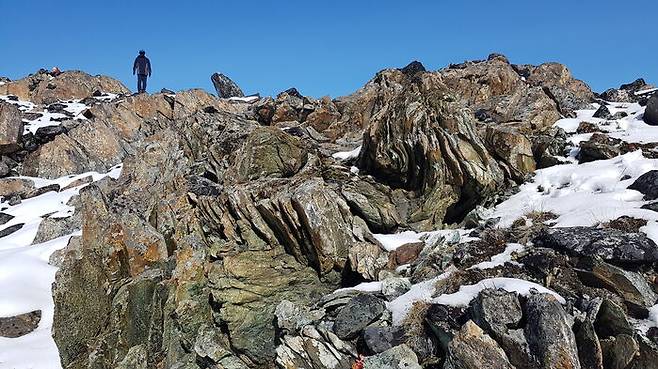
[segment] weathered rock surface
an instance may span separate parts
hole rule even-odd
[[[450,369],[507,368],[514,368],[509,362],[505,352],[499,347],[497,343],[472,321],[468,321],[456,335],[449,345],[446,360],[443,369]]]
[[[652,125],[658,125],[658,94],[654,94],[651,98],[649,98],[643,118],[645,123]]]
[[[376,320],[385,310],[385,304],[379,299],[367,294],[361,294],[351,299],[338,313],[334,326],[334,331],[339,338],[344,339],[348,339],[353,338],[355,334],[362,330],[369,324]]]
[[[573,320],[569,317],[560,304],[552,295],[544,294],[537,294],[529,297],[526,304],[527,324],[525,330],[531,355],[536,359],[535,365],[539,368],[565,368],[580,369],[580,364],[575,338],[572,328]]]
[[[0,337],[11,338],[21,337],[35,330],[38,326],[42,315],[41,311],[34,311],[32,312],[12,317],[0,317]]]
[[[23,133],[23,124],[20,111],[16,106],[8,103],[0,102],[0,154],[9,154],[19,149]]]
[[[594,286],[609,289],[623,297],[630,311],[645,317],[648,316],[648,308],[653,307],[658,299],[658,295],[654,292],[647,282],[640,274],[630,271],[608,264],[597,259],[589,259],[582,262],[577,271],[580,277],[587,283],[593,284]]]
[[[423,196],[423,204],[411,217],[412,221],[421,222],[424,228],[434,227],[446,218],[459,218],[484,197],[496,191],[503,181],[503,176],[499,167],[475,132],[474,122],[458,103],[454,102],[440,76],[431,73],[419,72],[410,76],[398,70],[387,70],[378,74],[364,89],[363,98],[386,101],[379,104],[381,108],[369,116],[369,126],[365,133],[358,163],[359,168],[393,187],[417,192]]]
[[[653,200],[658,199],[658,170],[652,170],[642,175],[632,184],[627,188],[638,191],[644,195],[644,200]]]
[[[241,97],[245,97],[242,91],[237,84],[224,74],[220,73],[215,73],[211,76],[211,80],[216,91],[218,97],[222,98]]]
[[[105,76],[92,76],[80,71],[65,71],[57,76],[53,77],[43,69],[36,73],[25,78],[0,85],[0,94],[17,96],[18,98],[40,104],[49,104],[61,101],[76,99],[83,99],[87,97],[92,96],[95,91],[100,91],[118,94],[128,94],[131,92],[118,81]]]
[[[650,263],[658,261],[658,246],[643,233],[627,233],[616,229],[588,227],[566,227],[549,229],[539,235],[534,241],[536,245],[565,251],[579,256],[597,256],[607,261],[619,263]]]
[[[420,369],[421,367],[418,363],[416,355],[409,347],[403,344],[395,347],[376,355],[368,357],[363,361],[363,369]]]

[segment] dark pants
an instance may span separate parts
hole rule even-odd
[[[137,88],[139,93],[146,92],[147,76],[148,75],[142,74],[138,74],[137,83]]]

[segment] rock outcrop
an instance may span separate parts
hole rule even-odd
[[[222,98],[243,97],[245,96],[239,86],[228,77],[221,73],[215,73],[211,76],[211,80],[216,91],[218,97]]]
[[[22,79],[5,83],[0,85],[0,95],[12,95],[16,96],[22,100],[30,101],[38,104],[49,104],[67,100],[78,99],[83,99],[92,96],[94,92],[100,91],[118,94],[128,94],[131,92],[118,81],[105,76],[92,76],[80,71],[66,71],[54,77],[43,69],[34,74]]]
[[[621,219],[594,227],[550,228],[554,214],[528,214],[503,230],[481,213],[540,168],[560,164],[569,144],[566,133],[551,124],[594,102],[592,91],[560,64],[515,65],[496,53],[485,61],[469,62],[432,72],[416,61],[404,68],[383,70],[357,92],[339,99],[306,97],[293,88],[249,105],[225,100],[243,93],[223,75],[212,75],[220,98],[198,90],[132,96],[116,81],[69,71],[54,77],[42,72],[22,80],[0,85],[0,90],[62,112],[61,99],[84,99],[85,112],[30,135],[12,134],[17,147],[2,153],[16,163],[5,171],[51,179],[78,172],[122,170],[119,179],[77,178],[76,184],[90,183],[68,202],[77,209],[71,218],[48,217],[40,224],[35,240],[45,241],[83,229],[51,261],[59,267],[53,289],[55,308],[53,334],[64,368],[226,368],[234,369],[475,368],[642,368],[657,360],[658,348],[650,335],[635,331],[633,323],[648,317],[658,297],[654,289],[658,248],[633,219]],[[63,191],[75,184],[38,187],[33,180],[1,178],[0,196],[13,204],[50,191]],[[0,334],[25,334],[36,326],[36,314],[0,319]],[[609,158],[609,141],[593,138],[581,148],[581,161]],[[652,200],[655,173],[648,172],[631,186]],[[15,126],[24,112],[14,110],[0,121]],[[14,215],[0,212],[0,223],[17,222]],[[450,227],[457,222],[468,229],[421,233]],[[391,234],[409,230],[418,232],[389,238],[375,233]],[[25,225],[12,223],[1,237]],[[121,96],[97,99],[107,91]]]

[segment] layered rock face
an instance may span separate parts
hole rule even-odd
[[[463,221],[478,205],[495,203],[497,197],[541,166],[555,165],[564,153],[566,136],[549,125],[591,102],[595,96],[562,65],[518,66],[497,55],[486,61],[467,63],[431,73],[419,63],[380,72],[356,93],[336,100],[307,98],[294,89],[250,104],[218,98],[199,90],[163,94],[130,96],[117,81],[70,72],[52,78],[44,73],[1,85],[0,92],[42,105],[75,98],[90,102],[81,119],[65,119],[61,126],[26,143],[10,135],[16,146],[2,154],[16,162],[12,169],[17,174],[50,178],[89,171],[104,172],[124,163],[119,180],[103,179],[84,188],[77,199],[76,220],[83,231],[54,260],[60,267],[53,290],[55,305],[53,332],[64,368],[404,368],[436,367],[455,368],[580,368],[582,340],[600,343],[593,330],[604,329],[595,311],[588,321],[550,294],[505,294],[492,288],[462,306],[443,304],[415,307],[416,321],[400,324],[388,305],[406,293],[413,283],[435,277],[450,265],[462,270],[437,284],[437,292],[454,293],[461,286],[508,274],[539,282],[553,266],[568,263],[562,254],[546,257],[549,267],[527,255],[529,267],[490,271],[470,268],[504,250],[505,244],[478,234],[491,243],[463,243],[457,230],[391,249],[372,233],[390,234],[407,230],[430,231]],[[651,297],[643,288],[632,288],[634,276],[625,275],[630,282],[616,288],[643,313]],[[615,332],[602,336],[612,348],[640,341],[633,334]],[[366,281],[382,285],[378,293],[338,289]],[[544,235],[545,247],[568,252],[575,248]],[[13,182],[6,194],[30,196],[32,190]],[[624,273],[599,265],[586,270],[603,279],[606,273]],[[564,291],[592,292],[578,282],[574,289],[561,279],[556,285]],[[241,91],[221,82],[221,97],[242,96]],[[106,100],[88,100],[96,90],[120,95]],[[624,300],[606,291],[610,306],[626,306]],[[16,127],[13,110],[0,120],[0,124]],[[603,258],[603,266],[620,258]],[[644,241],[642,251],[656,246]],[[505,315],[494,308],[506,305]],[[504,241],[519,241],[517,234]],[[413,274],[403,274],[412,264]]]

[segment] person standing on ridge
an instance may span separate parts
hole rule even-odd
[[[145,55],[145,51],[140,49],[139,54],[134,61],[133,70],[133,75],[137,74],[137,85],[138,93],[145,93],[146,91],[147,77],[151,77],[151,66],[150,61]]]

